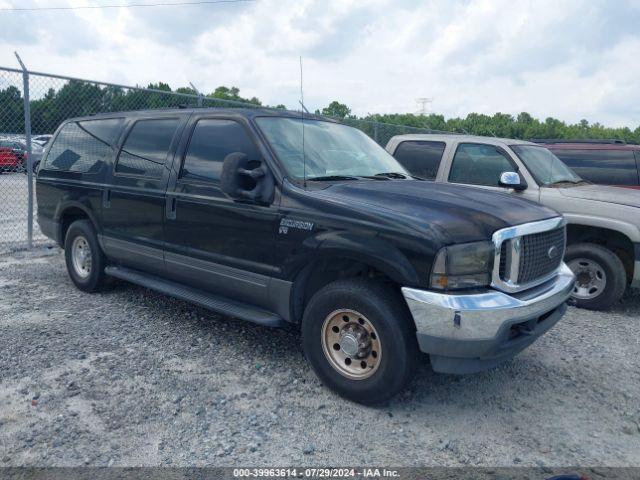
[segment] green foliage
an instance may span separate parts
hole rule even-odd
[[[24,132],[24,105],[20,90],[13,86],[10,86],[0,91],[0,131],[8,133],[20,133]]]
[[[499,112],[491,116],[486,114],[472,113],[463,118],[456,117],[447,119],[441,114],[418,115],[414,114],[370,114],[364,117],[356,117],[350,114],[351,110],[346,105],[334,100],[329,105],[316,113],[342,120],[349,119],[346,123],[353,124],[384,145],[384,138],[394,136],[387,132],[395,130],[397,134],[418,132],[412,129],[428,130],[522,139],[560,138],[583,139],[587,138],[600,139],[621,139],[629,142],[640,143],[640,126],[633,130],[627,127],[619,128],[609,128],[597,123],[591,124],[584,119],[576,124],[569,124],[549,116],[543,121],[533,118],[528,112],[522,112],[515,116]],[[379,123],[374,129],[374,121]]]
[[[321,110],[316,110],[316,114],[330,117],[342,120],[346,118],[356,118],[351,115],[351,110],[348,106],[337,101],[332,101],[329,105]]]
[[[380,122],[387,124],[400,125],[447,132],[466,133],[475,135],[492,136],[521,139],[560,138],[583,139],[587,138],[602,139],[620,139],[630,142],[640,143],[640,127],[633,130],[627,127],[619,128],[609,128],[597,123],[591,124],[585,119],[576,124],[568,124],[555,118],[549,117],[543,121],[533,118],[528,112],[522,112],[515,117],[504,113],[497,113],[491,116],[483,114],[471,113],[463,118],[453,118],[445,119],[442,115],[434,114],[425,115],[403,114],[382,114],[368,115],[362,119]]]
[[[532,117],[528,112],[522,112],[515,116],[499,112],[492,115],[472,113],[463,118],[447,118],[439,114],[420,115],[410,114],[370,114],[364,117],[354,116],[347,105],[335,100],[315,113],[335,118],[361,129],[381,144],[385,144],[390,137],[397,134],[425,132],[430,130],[524,139],[541,138],[613,138],[640,143],[640,125],[633,130],[629,127],[609,128],[597,123],[590,124],[585,118],[576,124],[569,124],[549,116],[543,121]],[[178,107],[197,104],[197,99],[173,95],[171,87],[164,82],[150,83],[146,90],[136,90],[77,81],[68,81],[59,89],[49,89],[45,94],[31,100],[32,126],[33,133],[52,133],[64,119],[104,112]],[[23,101],[20,90],[13,85],[0,90],[0,133],[22,133],[24,129],[24,118]],[[203,98],[203,106],[240,106],[246,104],[262,107],[262,102],[256,97],[244,98],[237,87],[220,86]],[[179,87],[175,92],[192,95],[198,94],[192,87]],[[285,105],[279,104],[275,108],[286,109]]]
[[[174,95],[170,86],[163,82],[149,84],[146,89],[136,90],[77,81],[67,81],[58,90],[51,88],[44,94],[30,101],[32,130],[33,134],[53,133],[60,123],[67,118],[85,116],[104,112],[167,108],[177,108],[183,106],[195,106],[198,99]],[[13,85],[0,90],[0,133],[24,133],[24,105],[21,91]],[[242,102],[258,106],[262,105],[260,100],[254,97],[249,99],[241,97],[238,88],[220,86],[212,93],[203,98],[205,106],[229,107],[241,105],[233,102]],[[192,87],[180,87],[175,92],[186,94],[198,95]],[[276,108],[286,108],[283,104]]]
[[[220,86],[215,89],[215,91],[206,96],[213,98],[238,102],[248,103],[260,106],[262,105],[261,101],[255,97],[249,98],[244,98],[239,95],[239,90],[237,87],[233,87],[229,88],[225,86]]]

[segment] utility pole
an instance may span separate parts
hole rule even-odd
[[[420,98],[416,98],[415,100],[418,105],[418,110],[415,114],[424,116],[428,114],[429,113],[431,109],[429,108],[432,103],[433,103],[434,99],[435,98],[422,97]]]

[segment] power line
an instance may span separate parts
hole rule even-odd
[[[0,11],[5,11],[9,12],[16,11],[21,11],[25,12],[30,11],[54,11],[77,10],[98,9],[121,8],[157,7],[168,6],[189,6],[213,4],[230,4],[252,2],[257,0],[201,0],[199,1],[195,0],[193,1],[185,1],[161,3],[152,3],[146,4],[142,3],[124,4],[94,5],[83,6],[53,7],[0,7]]]

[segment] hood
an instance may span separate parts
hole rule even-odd
[[[361,205],[391,215],[396,215],[410,221],[416,230],[426,230],[435,228],[447,236],[442,240],[448,243],[463,243],[490,239],[494,231],[510,226],[560,216],[557,212],[541,205],[507,194],[499,193],[480,188],[412,180],[399,180],[397,181],[368,181],[339,183],[322,190],[322,195],[328,195],[332,200],[354,207]]]
[[[638,190],[600,185],[583,185],[579,186],[558,189],[563,196],[572,198],[583,199],[634,207],[640,207],[640,191]]]

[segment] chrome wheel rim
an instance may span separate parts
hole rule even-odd
[[[74,270],[77,275],[82,278],[87,278],[91,273],[92,260],[91,251],[88,241],[84,236],[77,236],[73,241],[71,248],[71,257]]]
[[[572,297],[582,300],[592,299],[602,294],[606,286],[607,279],[606,274],[602,266],[598,263],[591,259],[583,258],[577,258],[569,261],[568,265],[576,276],[576,280],[572,294]]]
[[[356,380],[362,380],[368,378],[376,372],[379,367],[382,356],[382,350],[380,338],[374,326],[365,316],[354,310],[342,309],[330,313],[324,321],[321,332],[323,349],[325,356],[332,367],[343,376]]]

